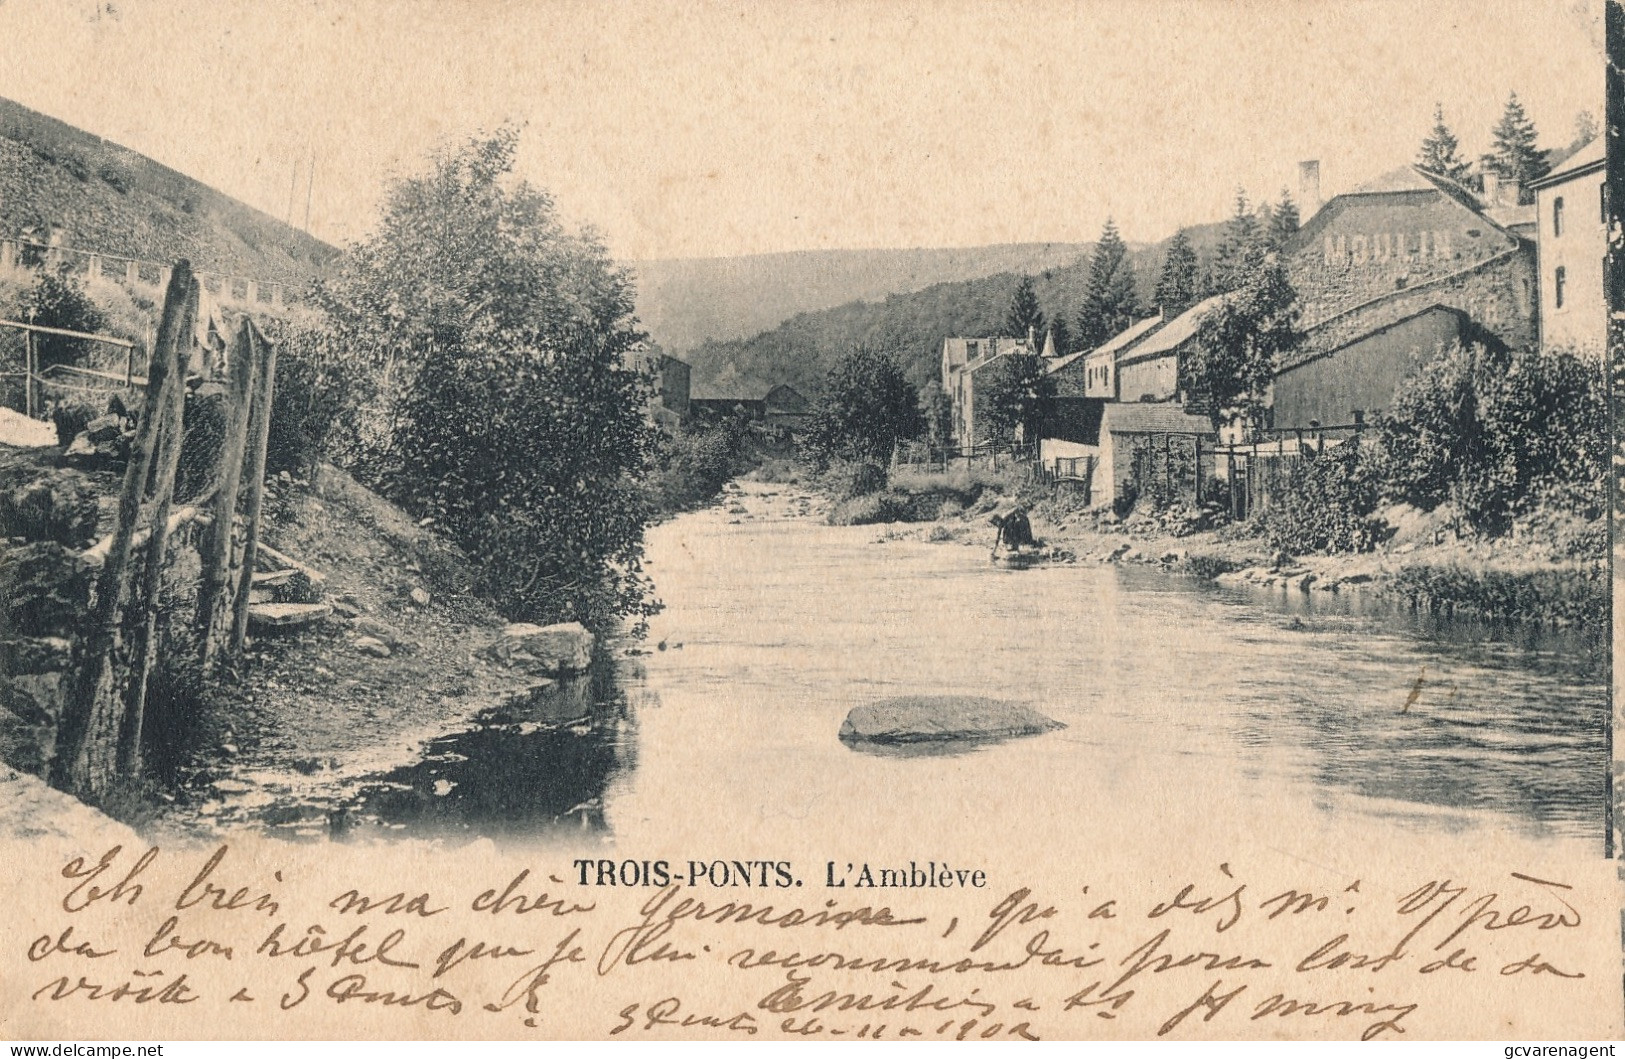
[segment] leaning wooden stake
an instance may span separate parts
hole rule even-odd
[[[184,437],[185,370],[193,336],[199,291],[194,280],[188,297],[174,353],[176,360],[168,385],[170,396],[157,450],[152,521],[139,600],[145,613],[138,657],[119,738],[118,764],[121,775],[136,775],[141,769],[143,731],[150,674],[157,657],[158,639],[157,619],[161,605],[161,588],[167,545],[169,515]]]
[[[222,622],[228,587],[234,525],[248,434],[254,372],[260,347],[255,326],[245,316],[229,350],[230,372],[224,447],[217,469],[215,493],[209,509],[212,520],[205,543],[197,609],[200,663],[205,675],[212,670],[224,633],[230,631],[230,624]]]
[[[87,624],[78,665],[65,700],[51,770],[51,781],[58,788],[81,794],[97,793],[111,778],[120,719],[115,712],[115,697],[110,693],[112,652],[116,642],[119,613],[128,587],[128,563],[167,394],[166,388],[179,370],[176,352],[192,280],[189,264],[183,260],[175,266],[168,285],[158,333],[149,360],[143,410],[129,457],[114,531],[97,585],[95,606]]]
[[[274,395],[276,348],[271,342],[256,342],[259,353],[248,434],[252,446],[246,470],[248,493],[245,515],[246,533],[242,567],[234,609],[230,650],[239,654],[245,645],[253,575],[256,562],[271,411]]]

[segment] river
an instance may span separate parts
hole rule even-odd
[[[960,835],[960,847],[998,849],[1001,833],[1017,828],[1079,828],[1110,836],[1220,829],[1382,836],[1478,835],[1597,856],[1603,840],[1607,655],[1604,637],[1437,619],[1345,597],[1227,588],[1153,569],[1080,563],[1014,571],[990,566],[984,549],[888,537],[885,527],[825,527],[783,487],[748,484],[737,505],[687,514],[650,531],[648,565],[664,604],[639,655],[621,651],[612,672],[487,715],[473,729],[435,741],[422,761],[380,777],[335,820],[335,831],[387,829],[421,837],[560,840],[633,849],[669,848],[675,840],[745,855],[755,832],[838,842],[858,832],[877,847],[917,849],[923,836]],[[890,695],[973,694],[1029,703],[1067,726],[1047,735],[939,753],[874,753],[850,748],[835,737],[849,707]]]

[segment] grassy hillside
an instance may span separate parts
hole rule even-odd
[[[302,287],[338,252],[333,247],[262,212],[137,153],[5,99],[0,99],[0,235],[15,237],[32,228],[42,236],[51,226],[62,228],[66,245],[118,255],[167,262],[184,257],[200,270]]]
[[[903,357],[911,379],[920,386],[936,377],[942,341],[947,336],[987,336],[999,333],[1021,273],[1009,269],[994,275],[935,284],[913,293],[893,294],[877,301],[852,301],[829,309],[801,313],[749,339],[705,342],[683,354],[693,366],[695,392],[745,395],[784,381],[810,395],[820,392],[826,374],[837,358],[854,344],[865,343],[895,350]],[[1065,316],[1069,325],[1074,322],[1087,280],[1089,260],[1085,255],[1066,265],[1031,271],[1046,317]],[[1130,248],[1142,300],[1149,300],[1161,269],[1165,243]],[[1204,258],[1217,243],[1222,225],[1215,223],[1188,230],[1192,244]]]
[[[1090,243],[1031,243],[948,249],[827,250],[754,255],[729,258],[656,260],[632,265],[638,284],[637,308],[642,325],[666,350],[680,354],[708,340],[725,341],[743,339],[773,327],[796,314],[829,308],[854,300],[875,300],[944,283],[973,279],[1008,272],[1036,272],[1070,265],[1091,251]]]

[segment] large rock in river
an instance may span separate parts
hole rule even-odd
[[[527,623],[516,623],[508,625],[499,639],[484,651],[486,655],[506,665],[542,675],[574,674],[584,672],[590,667],[594,643],[593,634],[577,621],[544,626]]]
[[[888,744],[985,740],[1039,734],[1066,726],[1022,704],[980,697],[947,695],[901,697],[852,708],[839,731],[842,741]]]

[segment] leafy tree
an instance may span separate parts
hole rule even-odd
[[[1547,174],[1551,167],[1537,143],[1538,137],[1534,124],[1528,116],[1514,91],[1509,97],[1501,119],[1492,131],[1492,150],[1483,160],[1486,171],[1497,173],[1503,181],[1515,183],[1520,187],[1520,203],[1526,204],[1534,202],[1534,193],[1529,185]]]
[[[336,342],[381,379],[376,410],[386,417],[364,471],[385,493],[415,516],[432,520],[482,563],[482,586],[510,616],[544,621],[577,618],[596,625],[650,610],[649,583],[641,571],[644,495],[632,477],[649,466],[654,433],[645,420],[643,378],[623,361],[635,341],[632,286],[594,234],[566,232],[547,193],[511,177],[517,132],[506,129],[433,155],[425,173],[398,181],[389,189],[380,223],[369,238],[348,250],[334,278],[316,293]]]
[[[1077,347],[1070,328],[1062,315],[1057,314],[1051,323],[1050,329],[1055,351],[1057,356],[1063,356],[1076,351]]]
[[[806,449],[816,462],[826,464],[833,459],[881,462],[888,460],[897,442],[918,437],[926,425],[919,406],[919,393],[891,352],[860,344],[847,352],[831,369],[806,433]]]
[[[1255,426],[1262,421],[1265,398],[1281,355],[1295,347],[1299,341],[1297,296],[1279,259],[1257,260],[1226,299],[1205,313],[1199,325],[1198,340],[1181,371],[1182,382],[1189,394],[1189,406],[1206,410],[1216,427],[1234,417]]]
[[[1281,251],[1300,227],[1300,216],[1298,208],[1289,191],[1283,187],[1280,199],[1270,212],[1266,238],[1269,248],[1275,251]]]
[[[1132,323],[1139,308],[1132,265],[1127,259],[1127,249],[1113,220],[1108,217],[1092,258],[1090,271],[1078,320],[1078,348],[1090,349],[1098,347]]]
[[[1004,334],[1023,340],[1030,334],[1040,342],[1045,331],[1045,316],[1040,307],[1033,279],[1029,276],[1023,276],[1016,287],[1004,325]]]
[[[1015,441],[1019,427],[1024,439],[1031,439],[1051,393],[1052,384],[1045,373],[1043,360],[1040,356],[1024,354],[1004,354],[976,373],[975,388],[977,441],[1002,445]]]
[[[1416,163],[1419,168],[1438,174],[1459,182],[1466,182],[1470,172],[1470,164],[1458,155],[1459,141],[1445,121],[1441,104],[1436,104],[1434,115],[1434,125],[1421,145]]]
[[[1244,189],[1237,187],[1233,216],[1227,222],[1210,266],[1210,277],[1213,293],[1223,293],[1237,289],[1256,268],[1263,256],[1264,250],[1258,220],[1250,206]]]
[[[1155,294],[1155,300],[1165,320],[1170,320],[1181,314],[1198,300],[1201,292],[1197,256],[1190,244],[1186,229],[1180,228],[1170,240]]]

